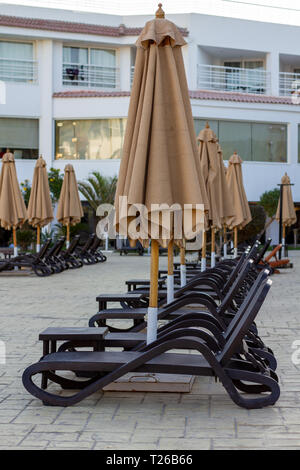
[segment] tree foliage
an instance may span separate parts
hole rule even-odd
[[[95,171],[84,181],[79,181],[78,186],[79,190],[84,197],[93,209],[96,211],[99,205],[104,203],[108,203],[113,204],[116,190],[117,177],[108,177],[102,176],[99,172]]]
[[[59,199],[60,194],[63,182],[63,174],[61,174],[59,169],[50,168],[48,172],[49,190],[50,188],[51,198],[53,203],[56,203]]]
[[[272,218],[275,216],[278,204],[278,202],[280,195],[280,191],[277,187],[272,190],[266,191],[261,195],[260,200],[260,204],[264,209],[267,215]]]

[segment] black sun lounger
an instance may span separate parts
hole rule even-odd
[[[39,362],[28,367],[23,374],[23,384],[27,391],[47,404],[57,406],[65,406],[74,405],[129,372],[162,373],[217,377],[223,385],[233,402],[242,407],[249,409],[273,405],[278,400],[280,393],[277,376],[261,359],[250,353],[243,345],[243,340],[249,328],[253,322],[271,286],[269,279],[264,285],[260,286],[250,306],[232,335],[223,348],[217,352],[211,350],[202,339],[192,335],[185,329],[177,329],[177,338],[165,336],[163,340],[152,343],[145,351],[101,352],[96,351],[58,352],[44,356]],[[53,391],[49,392],[40,388],[32,379],[35,375],[41,373],[47,374],[48,379],[68,389],[80,389],[72,396],[60,396]],[[92,371],[97,374],[90,379],[83,381],[69,379],[57,374],[57,371],[71,371],[76,372]],[[175,349],[196,351],[196,354],[176,353],[169,352]],[[240,353],[241,359],[233,358],[236,353]],[[253,396],[243,396],[240,392],[244,392]]]

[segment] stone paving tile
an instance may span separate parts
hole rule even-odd
[[[275,406],[259,410],[246,410],[237,407],[226,394],[222,386],[211,378],[196,378],[190,394],[153,393],[99,392],[71,408],[46,407],[26,392],[22,385],[21,379],[24,368],[39,359],[42,349],[38,337],[39,332],[49,326],[86,326],[89,317],[97,311],[96,295],[101,292],[125,291],[124,280],[135,277],[148,278],[150,258],[134,256],[122,257],[111,255],[105,264],[86,267],[47,278],[26,277],[13,279],[2,277],[0,286],[1,304],[1,325],[0,340],[5,341],[7,349],[7,364],[0,366],[0,449],[101,449],[120,450],[124,449],[177,450],[200,449],[300,449],[300,365],[294,365],[291,360],[293,342],[300,339],[299,305],[300,253],[289,252],[295,267],[272,278],[274,283],[267,300],[257,320],[260,334],[269,346],[273,348],[278,359],[278,374],[281,385],[281,396]],[[166,268],[166,257],[160,257],[160,267]],[[70,391],[61,391],[61,395],[70,395]]]

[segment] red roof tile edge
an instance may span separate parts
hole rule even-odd
[[[141,32],[143,28],[129,28],[122,24],[117,27],[92,24],[85,23],[69,22],[58,20],[43,19],[0,15],[0,26],[16,27],[63,32],[72,32],[84,34],[91,34],[95,35],[116,37],[127,36],[138,36]],[[188,36],[188,32],[186,28],[179,28],[183,36]]]
[[[199,90],[195,91],[189,91],[190,98],[193,99],[212,100],[229,101],[256,103],[285,104],[291,105],[292,104],[298,104],[292,101],[292,97],[274,96],[261,95],[241,93],[207,91],[203,90]],[[130,96],[130,91],[109,91],[87,90],[73,90],[71,91],[65,91],[52,93],[54,98],[80,98],[103,97],[126,97]]]

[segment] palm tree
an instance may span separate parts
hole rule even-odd
[[[116,190],[117,177],[106,177],[102,176],[98,171],[93,171],[86,181],[79,181],[78,186],[79,190],[84,197],[88,202],[92,208],[96,211],[99,205],[104,203],[108,203],[113,204]]]

